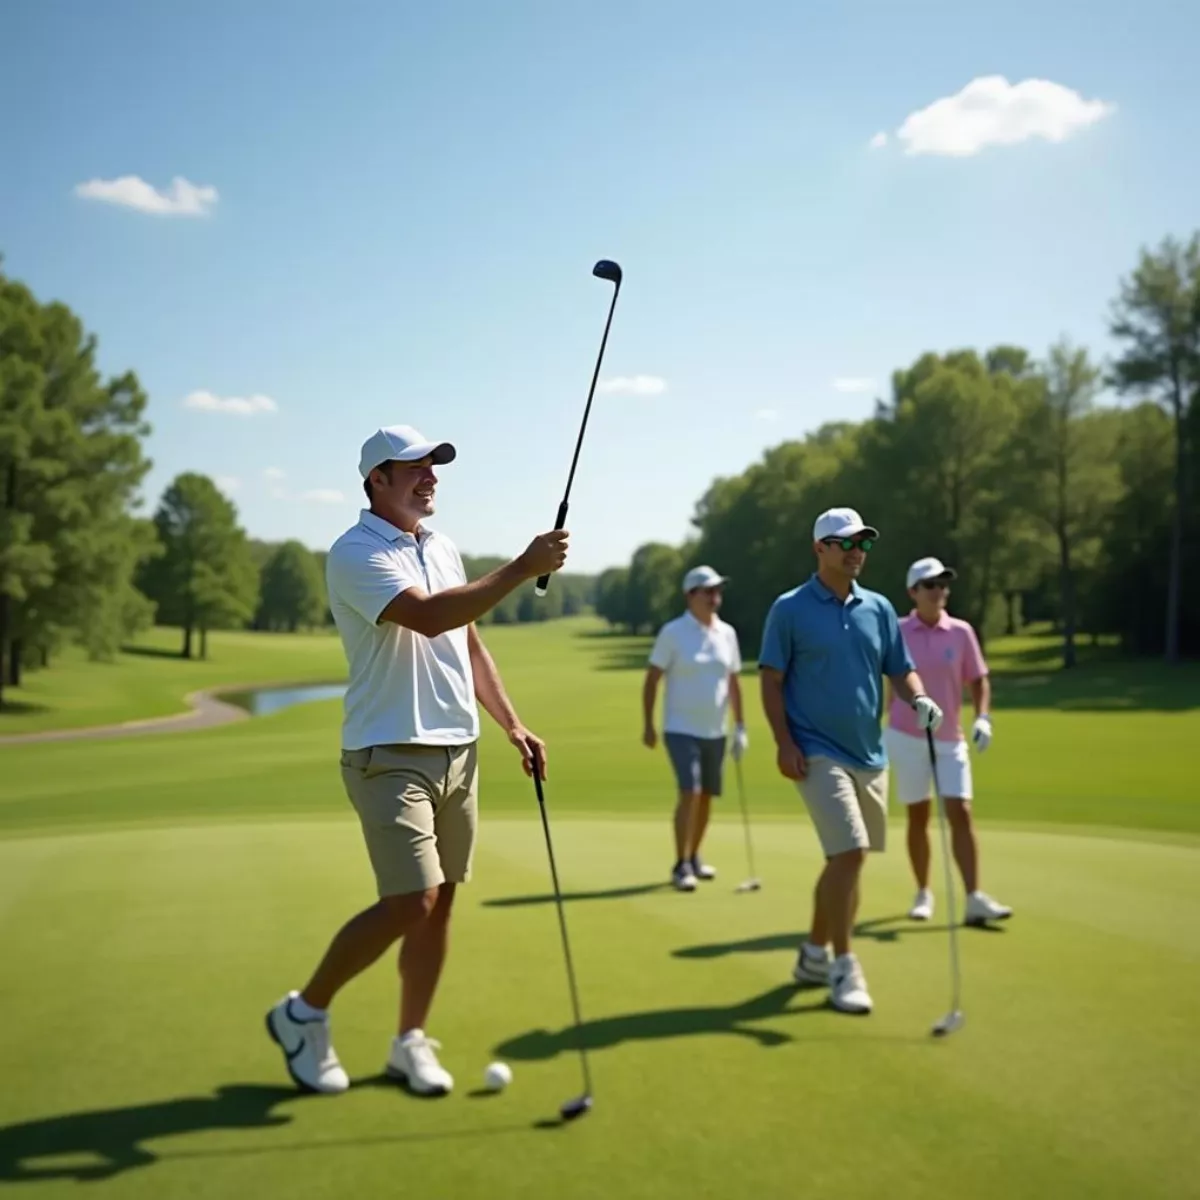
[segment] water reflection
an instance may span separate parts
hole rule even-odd
[[[235,692],[224,694],[221,698],[246,710],[253,716],[269,715],[298,704],[339,698],[345,694],[346,684],[322,684],[273,687]]]

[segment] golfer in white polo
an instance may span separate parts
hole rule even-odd
[[[934,736],[937,778],[951,832],[953,855],[961,873],[967,894],[964,921],[974,926],[1010,917],[1013,909],[999,903],[979,889],[979,855],[971,808],[973,789],[971,763],[960,715],[964,689],[969,689],[976,713],[970,737],[977,753],[984,753],[992,740],[989,673],[975,631],[967,621],[948,615],[947,600],[956,571],[934,556],[916,560],[907,571],[906,585],[915,609],[900,621],[901,633],[922,680],[946,717]],[[909,917],[927,921],[934,913],[934,897],[929,885],[930,862],[929,827],[933,781],[927,742],[909,706],[893,696],[884,740],[900,803],[908,807],[907,848],[918,889]]]
[[[659,680],[666,678],[663,727],[664,738],[679,793],[674,818],[676,861],[670,877],[677,890],[695,891],[698,879],[715,879],[715,869],[701,860],[700,849],[710,818],[712,797],[721,795],[728,715],[731,706],[735,725],[730,754],[739,760],[748,745],[738,676],[742,665],[736,630],[717,615],[727,579],[709,566],[697,566],[686,573],[682,586],[685,597],[685,612],[661,626],[652,649],[643,687],[644,744],[652,750],[657,744],[654,713]]]
[[[379,899],[340,928],[304,989],[286,994],[267,1014],[267,1030],[281,1048],[290,1077],[306,1091],[344,1092],[350,1083],[330,1042],[328,1008],[338,991],[402,939],[398,963],[401,985],[398,1026],[384,1070],[422,1095],[451,1091],[453,1078],[439,1063],[425,1026],[443,964],[455,888],[470,878],[477,823],[479,703],[520,752],[526,774],[545,773],[544,744],[520,722],[473,622],[521,584],[564,566],[568,536],[564,530],[538,535],[521,555],[473,582],[468,582],[459,552],[450,538],[425,524],[434,511],[437,466],[455,460],[456,450],[450,443],[430,441],[408,425],[377,429],[362,446],[359,468],[370,505],[330,549],[326,568],[329,604],[350,666],[341,737],[341,774],[349,798],[358,815]]]

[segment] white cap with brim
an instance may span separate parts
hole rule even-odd
[[[361,476],[365,479],[372,469],[388,461],[412,462],[431,455],[435,464],[444,464],[453,461],[456,456],[456,448],[448,442],[431,442],[413,427],[406,425],[394,425],[380,428],[364,442],[361,451],[359,468]]]
[[[697,589],[720,586],[728,582],[728,577],[721,575],[708,565],[702,565],[690,569],[684,576],[682,589],[685,594]]]
[[[873,538],[879,538],[878,530],[865,524],[858,512],[853,509],[843,507],[826,510],[817,517],[813,529],[813,541],[818,542],[828,538],[842,538],[865,534]]]
[[[912,563],[908,570],[906,586],[911,589],[924,580],[939,578],[950,580],[957,578],[957,573],[954,568],[945,566],[940,559],[933,557],[925,557]]]

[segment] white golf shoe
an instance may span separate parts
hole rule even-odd
[[[292,1079],[304,1090],[317,1093],[334,1094],[346,1091],[350,1082],[331,1044],[328,1016],[302,1020],[295,1016],[292,1003],[299,993],[292,991],[267,1013],[266,1022],[268,1033],[283,1052],[286,1067]]]
[[[924,921],[931,919],[934,911],[934,899],[932,891],[927,888],[923,888],[918,891],[913,904],[908,913],[909,919]]]
[[[691,892],[696,890],[697,884],[697,879],[690,862],[684,862],[676,865],[672,872],[672,884],[677,890]]]
[[[441,1048],[440,1042],[426,1037],[422,1030],[411,1030],[402,1037],[394,1037],[385,1072],[388,1076],[402,1081],[414,1092],[422,1095],[439,1096],[448,1094],[453,1089],[453,1076],[439,1064],[435,1051]]]
[[[831,991],[830,998],[832,1005],[840,1011],[856,1014],[866,1014],[872,1011],[872,1001],[867,989],[864,973],[854,953],[848,953],[834,959],[829,975]]]
[[[698,856],[693,858],[691,863],[694,875],[701,880],[712,880],[716,878],[717,873],[714,867],[701,861]]]
[[[964,923],[968,925],[982,925],[990,922],[1009,918],[1013,911],[1010,907],[999,903],[982,891],[976,891],[967,897]]]
[[[815,947],[806,942],[801,945],[793,971],[793,978],[796,982],[817,985],[828,985],[830,976],[830,960],[826,947]]]

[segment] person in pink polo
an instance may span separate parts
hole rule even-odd
[[[979,852],[971,813],[972,787],[971,764],[961,714],[964,687],[970,691],[976,715],[970,735],[977,754],[986,751],[992,737],[988,668],[973,628],[967,621],[950,616],[946,609],[950,586],[957,572],[933,556],[917,560],[909,567],[906,584],[916,608],[899,622],[904,640],[928,693],[946,716],[935,736],[937,779],[950,827],[953,851],[967,894],[964,923],[978,925],[1010,917],[1013,911],[979,889]],[[930,761],[926,737],[918,728],[912,707],[892,696],[885,742],[899,801],[908,808],[907,850],[919,890],[908,916],[919,921],[933,916],[934,900],[929,884],[930,862],[929,823],[932,797]]]

